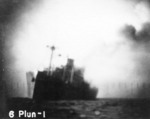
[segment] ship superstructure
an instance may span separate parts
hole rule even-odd
[[[53,52],[55,49],[55,47],[53,45],[51,48],[52,52],[50,60],[50,65],[48,69],[49,70],[38,71],[37,76],[31,81],[34,81],[35,85],[29,85],[29,88],[33,88],[34,87],[33,95],[33,99],[36,100],[40,101],[45,100],[76,100],[74,99],[83,100],[96,99],[97,93],[98,93],[98,89],[96,88],[91,88],[90,84],[86,81],[84,80],[83,73],[83,69],[79,68],[75,68],[74,61],[74,59],[68,58],[67,61],[66,65],[61,67],[56,67],[55,70],[52,70],[52,62]],[[29,76],[29,74],[27,75],[29,80],[31,80],[31,72]],[[30,96],[31,96],[30,92],[28,92]]]

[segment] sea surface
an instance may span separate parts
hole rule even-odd
[[[94,101],[76,100],[68,101],[64,100],[58,101],[49,101],[37,102],[31,99],[23,98],[12,98],[7,100],[7,112],[4,119],[10,119],[9,115],[10,111],[14,111],[15,115],[13,118],[16,119],[36,119],[34,118],[41,119],[150,119],[150,99],[98,99]],[[19,110],[25,111],[29,113],[36,112],[40,112],[45,114],[43,115],[36,115],[36,117],[26,117],[22,114],[20,118],[18,114]]]

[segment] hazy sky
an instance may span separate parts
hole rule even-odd
[[[9,39],[11,39],[12,46],[9,51],[12,56],[13,54],[13,61],[12,65],[16,72],[20,72],[19,80],[25,80],[25,71],[34,71],[41,70],[49,65],[50,55],[51,51],[46,46],[56,45],[56,49],[54,55],[53,65],[56,66],[64,64],[67,57],[74,58],[76,66],[81,66],[85,68],[85,72],[84,74],[85,78],[100,89],[99,96],[100,97],[111,95],[112,96],[127,96],[131,95],[131,90],[138,93],[136,85],[149,81],[146,76],[148,75],[150,65],[148,62],[149,56],[149,52],[148,48],[149,42],[141,41],[144,36],[150,38],[147,31],[143,36],[143,28],[145,32],[150,26],[143,24],[149,23],[149,5],[147,0],[134,0],[130,1],[126,0],[45,0],[40,2],[40,4],[31,6],[32,9],[25,9],[21,12],[17,14],[17,18],[15,28],[11,34],[9,34]],[[125,84],[126,88],[118,88],[119,83],[121,85]],[[63,56],[58,57],[59,53]],[[145,26],[149,26],[146,30]]]

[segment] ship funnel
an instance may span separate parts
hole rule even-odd
[[[74,60],[69,58],[68,57],[67,63],[64,69],[63,78],[63,79],[66,83],[71,82],[73,81],[74,69]]]

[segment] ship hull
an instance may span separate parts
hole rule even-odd
[[[48,76],[45,72],[38,72],[35,83],[35,86],[34,90],[33,99],[41,101],[42,100],[92,100],[96,99],[97,93],[97,89],[93,88],[91,88],[87,82],[84,82],[84,81],[77,85],[73,84],[75,83],[66,82],[61,79],[61,77]]]

